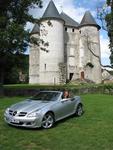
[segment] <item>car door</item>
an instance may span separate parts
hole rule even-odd
[[[71,100],[71,98],[66,99],[68,100],[61,101],[62,105],[63,109],[62,107],[62,112],[64,116],[67,115],[72,114],[73,111],[75,107],[75,102]]]
[[[54,112],[55,112],[56,119],[58,119],[58,120],[67,116],[70,114],[72,114],[74,110],[75,106],[75,101],[72,101],[69,97],[69,99],[62,100],[62,99],[57,102],[54,108]]]

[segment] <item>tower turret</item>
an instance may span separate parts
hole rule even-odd
[[[98,25],[93,17],[89,11],[86,11],[86,12],[81,22],[79,27],[80,39],[79,43],[80,47],[79,55],[80,61],[79,60],[80,74],[80,78],[82,79],[86,79],[92,81],[96,83],[101,83],[101,73],[100,56],[100,45],[99,34],[100,26]]]
[[[62,63],[64,63],[64,38],[63,29],[64,21],[61,17],[58,11],[53,2],[54,1],[50,1],[50,2],[45,11],[41,19],[40,24],[40,39],[44,41],[44,42],[48,42],[49,46],[44,48],[46,48],[48,49],[48,53],[44,52],[45,51],[40,50],[40,59],[39,57],[40,65],[40,71],[39,69],[40,75],[40,83],[43,84],[58,84],[62,81],[60,81],[61,75],[61,70],[59,69],[59,65]],[[42,47],[44,47],[45,46],[43,44]]]

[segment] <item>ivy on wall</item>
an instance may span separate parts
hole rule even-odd
[[[64,63],[59,63],[59,68],[60,80],[59,78],[60,84],[62,84],[66,83],[66,64]]]

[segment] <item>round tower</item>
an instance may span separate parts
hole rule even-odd
[[[29,83],[34,84],[35,83],[39,83],[39,47],[33,44],[33,46],[32,44],[30,48],[29,59]],[[38,38],[39,40],[39,31],[40,33],[39,29],[40,31],[39,26],[38,24],[35,24],[33,30],[31,32],[31,37]]]
[[[59,14],[53,2],[54,1],[50,1],[50,2],[47,8],[46,9],[44,14],[40,21],[40,39],[45,42],[43,43],[48,43],[48,46],[46,46],[43,44],[41,44],[40,49],[40,59],[39,57],[40,65],[39,71],[40,73],[40,84],[58,84],[61,82],[61,78],[62,74],[60,67],[61,64],[64,63],[64,39],[63,28],[64,22],[60,15]],[[45,52],[44,50],[45,48]],[[46,52],[47,51],[49,52]]]
[[[79,55],[79,64],[80,72],[79,70],[80,79],[83,80],[91,81],[95,83],[101,83],[101,66],[100,59],[101,61],[100,48],[100,41],[99,34],[100,26],[98,25],[89,11],[86,11],[86,12],[80,24],[79,31],[80,36],[79,43],[79,50],[80,48]]]

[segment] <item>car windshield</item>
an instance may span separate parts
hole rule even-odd
[[[57,100],[58,96],[59,98],[60,93],[58,92],[39,92],[39,93],[32,97],[31,99],[34,100],[38,100],[49,101],[53,101]]]

